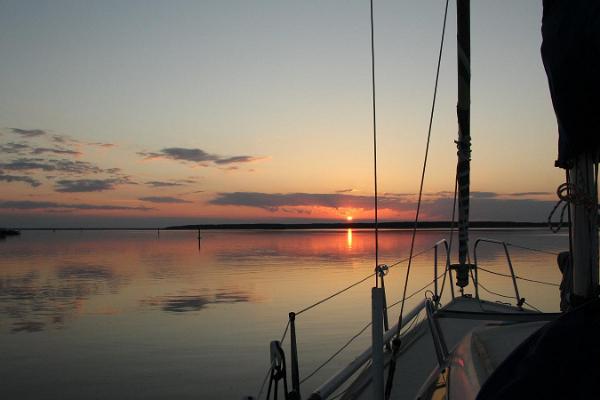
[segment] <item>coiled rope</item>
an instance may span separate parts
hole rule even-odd
[[[548,216],[548,224],[552,232],[557,233],[561,228],[564,223],[564,216],[568,208],[569,204],[583,206],[589,210],[598,209],[598,205],[593,198],[585,194],[585,192],[576,185],[570,182],[569,175],[567,172],[567,181],[558,186],[556,192],[559,199]],[[552,218],[562,204],[562,208],[560,214],[559,222],[557,223],[552,222]]]

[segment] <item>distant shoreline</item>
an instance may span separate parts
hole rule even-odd
[[[168,227],[163,229],[170,230],[226,230],[230,229],[241,230],[247,229],[262,230],[290,230],[313,229],[374,229],[374,223],[352,222],[344,222],[340,223],[301,223],[285,224],[267,223],[245,224],[207,224],[174,226]],[[546,222],[522,222],[500,221],[474,221],[469,224],[469,228],[540,228],[549,226]],[[427,229],[449,229],[453,224],[449,221],[424,221],[418,223],[418,228]],[[414,222],[404,221],[396,222],[383,222],[379,223],[379,228],[384,229],[408,229],[414,227]],[[454,223],[454,227],[457,228],[457,223]]]
[[[196,224],[149,228],[124,227],[116,228],[87,227],[71,228],[35,228],[27,227],[14,229],[25,231],[30,231],[34,230],[43,231],[118,231],[134,230],[145,231],[170,230],[271,230],[301,230],[320,229],[324,230],[331,229],[374,229],[374,223],[366,222],[342,222],[338,223],[242,223],[220,224]],[[526,222],[504,221],[473,221],[469,223],[469,228],[478,229],[492,228],[496,229],[519,228],[545,228],[548,226],[547,222]],[[450,229],[452,224],[450,221],[424,221],[418,223],[418,228],[423,229]],[[406,221],[398,221],[394,222],[383,222],[379,223],[379,229],[410,229],[414,227],[414,222]],[[457,223],[454,223],[454,228],[457,229]],[[568,226],[566,223],[562,226]]]

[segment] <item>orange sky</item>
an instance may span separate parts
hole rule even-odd
[[[10,56],[0,74],[0,226],[160,226],[182,223],[345,220],[348,215],[359,221],[373,219],[373,186],[368,4],[361,1],[283,4],[266,0],[250,5],[246,2],[149,4],[137,2],[76,3],[58,2],[49,7],[11,1],[3,3],[0,19],[0,51]],[[473,17],[473,147],[473,219],[544,220],[551,209],[554,189],[563,180],[560,171],[552,167],[556,153],[556,126],[539,52],[541,4],[513,0],[496,4],[473,4]],[[423,154],[442,13],[441,4],[377,1],[376,10],[380,215],[383,220],[412,219]],[[451,9],[425,188],[423,219],[450,219],[454,175],[456,123],[455,118],[456,79],[454,14]]]

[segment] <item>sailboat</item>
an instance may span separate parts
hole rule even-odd
[[[544,0],[542,53],[559,128],[559,155],[556,166],[565,169],[566,181],[559,189],[559,196],[568,211],[570,248],[558,256],[558,265],[563,275],[561,286],[561,313],[545,313],[529,307],[520,292],[506,243],[484,239],[475,240],[470,251],[469,225],[470,125],[470,0],[457,0],[458,103],[458,158],[456,179],[459,241],[457,263],[450,263],[450,247],[446,239],[436,243],[435,248],[446,252],[445,270],[438,276],[436,256],[433,293],[410,311],[401,312],[397,325],[388,328],[384,280],[385,270],[378,264],[376,268],[377,285],[372,290],[372,345],[336,374],[320,384],[311,394],[302,393],[299,376],[294,313],[289,314],[290,351],[286,354],[280,341],[272,341],[267,398],[276,398],[282,389],[285,399],[432,399],[600,398],[600,308],[598,278],[598,197],[597,175],[600,150],[600,4],[594,0]],[[480,296],[477,255],[478,244],[486,242],[503,247],[507,257],[508,275],[514,287],[514,304],[487,301]],[[442,306],[440,296],[446,281],[450,286],[452,300]]]

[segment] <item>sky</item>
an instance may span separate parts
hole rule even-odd
[[[368,221],[373,219],[373,162],[369,2],[365,0],[295,1],[71,0],[36,1],[0,0],[0,203],[0,226],[27,227],[152,227],[198,223],[263,222]],[[544,221],[552,208],[563,173],[553,166],[557,151],[556,125],[540,55],[542,1],[486,0],[472,3],[472,219],[480,220]],[[445,1],[375,0],[375,33],[379,204],[381,220],[413,219],[424,152]],[[451,0],[423,201],[422,220],[450,220],[456,158],[456,7]]]

